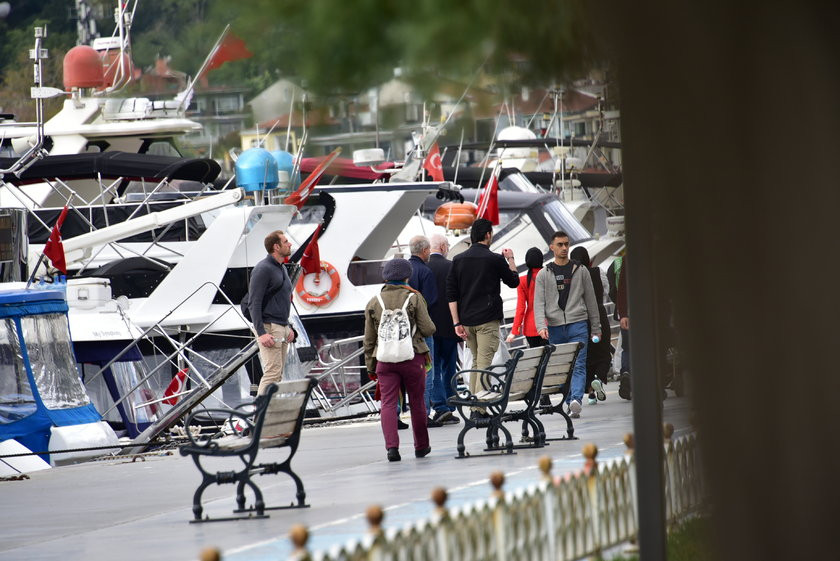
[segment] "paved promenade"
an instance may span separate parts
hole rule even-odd
[[[617,397],[617,382],[607,386],[608,400],[595,406],[584,406],[582,417],[575,422],[577,441],[553,442],[547,448],[518,450],[514,456],[493,456],[456,460],[455,439],[462,424],[430,429],[432,452],[426,459],[413,458],[410,430],[400,432],[403,461],[387,463],[378,419],[337,425],[306,428],[293,466],[304,482],[311,508],[271,511],[268,519],[190,525],[192,496],[200,477],[191,460],[172,452],[133,461],[125,459],[101,461],[32,473],[27,481],[0,482],[0,560],[164,560],[186,561],[197,559],[199,550],[210,545],[223,549],[225,561],[285,560],[291,550],[287,535],[291,524],[302,523],[311,528],[310,550],[324,549],[362,535],[366,529],[363,513],[368,504],[380,504],[386,508],[384,527],[398,527],[431,514],[430,490],[441,484],[450,491],[449,507],[485,499],[491,491],[486,477],[495,469],[507,473],[507,491],[539,481],[537,459],[549,454],[555,461],[555,475],[578,469],[582,466],[582,444],[592,442],[600,449],[599,460],[624,455],[623,434],[632,431],[632,404]],[[282,474],[257,478],[269,505],[289,504],[295,496],[291,479]],[[234,506],[232,485],[210,487],[205,493],[205,515],[226,517]],[[677,437],[689,432],[689,402],[670,393],[665,405],[664,420],[674,425]],[[543,417],[549,436],[560,436],[565,424],[559,415]],[[467,451],[480,453],[483,433],[473,430],[467,438]],[[263,450],[266,460],[286,457],[282,452]]]

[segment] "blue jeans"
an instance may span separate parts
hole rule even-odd
[[[431,370],[427,371],[426,374],[424,394],[424,401],[427,414],[428,416],[431,412],[431,397],[435,380],[434,356],[435,358],[434,339],[432,336],[423,338],[429,348],[430,356],[432,360],[432,366]]]
[[[582,403],[586,380],[586,364],[588,337],[588,321],[584,320],[578,322],[557,326],[548,326],[549,336],[549,343],[554,344],[559,344],[571,342],[581,342],[583,345],[578,354],[573,369],[569,394],[565,398],[566,403],[575,400]]]
[[[432,408],[437,412],[454,411],[454,407],[447,405],[447,399],[453,396],[454,392],[451,387],[451,382],[456,372],[457,364],[457,346],[460,339],[443,337],[433,337],[435,349],[434,358],[434,379],[430,394]]]

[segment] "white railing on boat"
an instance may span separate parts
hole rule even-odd
[[[597,447],[589,443],[584,447],[585,467],[578,472],[559,477],[551,476],[551,458],[540,458],[542,481],[514,491],[503,492],[504,474],[496,471],[490,478],[494,491],[490,499],[452,509],[446,509],[447,492],[442,488],[433,489],[432,497],[437,509],[432,517],[401,528],[382,529],[383,510],[374,504],[365,514],[371,527],[369,534],[332,549],[311,554],[305,549],[309,530],[299,525],[292,528],[291,537],[295,550],[290,559],[298,561],[371,561],[385,559],[411,559],[415,561],[542,560],[562,561],[582,559],[634,541],[638,530],[637,520],[636,465],[630,448],[626,457],[597,463]],[[692,435],[672,442],[669,438],[674,429],[666,424],[665,457],[665,491],[667,520],[670,527],[689,516],[698,514],[705,504],[706,496],[700,472],[697,439]],[[632,448],[632,435],[627,435],[624,441]]]

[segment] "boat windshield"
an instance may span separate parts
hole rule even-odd
[[[30,385],[22,358],[22,354],[14,322],[12,319],[4,319],[0,324],[0,425],[15,422],[32,414],[37,410],[35,399]]]
[[[80,379],[72,349],[66,315],[62,314],[42,314],[21,317],[21,325],[33,375],[40,396],[47,409],[67,409],[88,405],[90,401]]]
[[[544,193],[546,191],[532,183],[527,177],[520,173],[511,173],[501,180],[498,187],[502,190],[527,192],[532,193]]]
[[[577,244],[592,239],[591,235],[575,216],[558,200],[547,200],[542,206],[546,218],[555,231],[565,231],[569,236],[572,244]]]

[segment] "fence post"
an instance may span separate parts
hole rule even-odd
[[[449,495],[444,487],[437,487],[432,490],[431,499],[435,505],[435,509],[433,517],[433,523],[435,527],[438,555],[438,561],[449,561],[451,557],[455,554],[454,550],[450,551],[450,539],[452,527],[452,522],[445,505]]]
[[[556,517],[555,509],[557,501],[556,490],[556,483],[552,474],[553,462],[550,456],[542,456],[538,462],[538,466],[541,473],[543,506],[545,518],[547,545],[545,560],[555,560],[559,559],[556,536],[558,523]]]
[[[368,533],[372,539],[370,547],[368,549],[367,561],[380,561],[383,557],[383,551],[384,533],[382,527],[382,523],[384,519],[384,511],[380,505],[370,505],[365,512],[365,516],[369,526]]]
[[[311,561],[311,557],[306,547],[309,537],[308,529],[304,525],[296,524],[291,527],[289,535],[294,547],[293,552],[289,559],[291,561]]]
[[[589,519],[590,536],[592,540],[592,547],[587,549],[594,552],[596,556],[600,555],[602,544],[600,512],[600,498],[598,492],[598,470],[597,459],[598,449],[595,444],[589,443],[584,446],[582,452],[585,459],[583,471],[583,474],[586,479],[586,484],[589,503]]]
[[[203,549],[200,553],[199,561],[221,561],[221,551],[217,548],[213,547],[209,547]]]
[[[666,521],[669,530],[674,524],[681,510],[680,499],[680,490],[678,482],[679,472],[675,464],[677,459],[674,450],[674,445],[672,439],[674,428],[671,423],[663,423],[664,466]]]
[[[631,491],[632,501],[632,506],[628,531],[629,536],[628,538],[629,544],[624,550],[625,553],[638,553],[637,537],[638,527],[637,521],[638,509],[638,500],[637,487],[636,468],[634,455],[635,451],[635,439],[633,433],[626,433],[623,439],[626,449],[629,482]]]
[[[490,475],[490,482],[494,490],[491,495],[493,501],[495,502],[493,510],[494,530],[496,546],[496,556],[499,561],[505,561],[508,559],[507,550],[507,522],[505,498],[503,487],[505,480],[504,472],[496,471]]]

